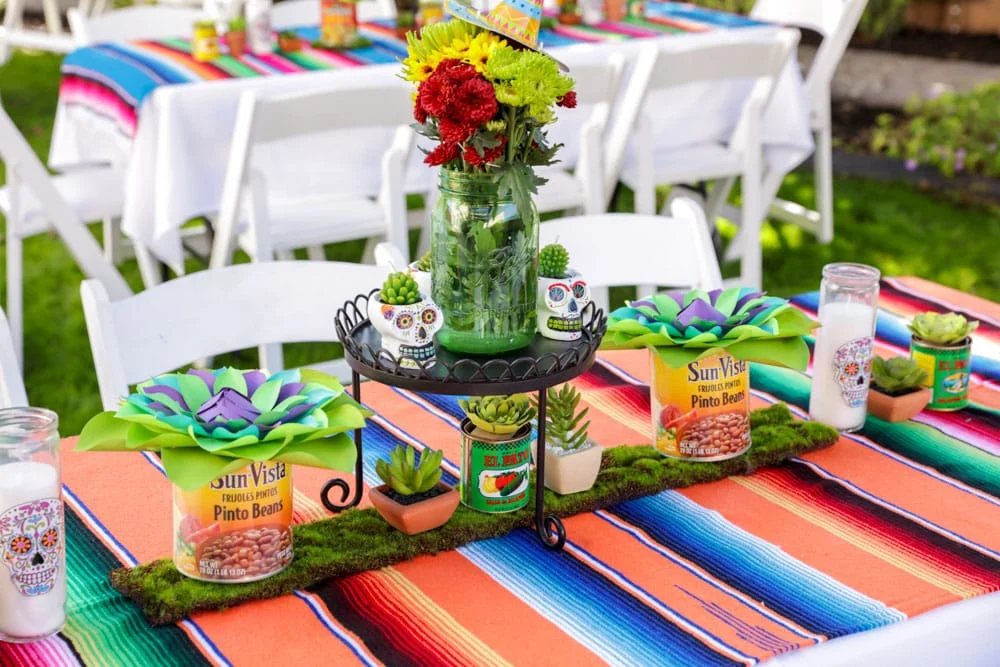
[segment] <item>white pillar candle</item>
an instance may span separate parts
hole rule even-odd
[[[0,639],[8,641],[30,641],[57,633],[64,623],[66,591],[65,538],[58,471],[53,465],[34,461],[21,461],[0,465],[0,558],[4,563],[0,568]]]
[[[875,309],[863,303],[847,302],[831,302],[821,305],[818,315],[821,326],[816,332],[813,362],[813,380],[809,408],[810,418],[843,431],[859,429],[864,424],[867,408],[867,394],[870,381]]]

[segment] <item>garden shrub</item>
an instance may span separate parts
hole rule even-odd
[[[925,101],[913,100],[906,105],[904,118],[900,119],[887,114],[879,116],[872,137],[872,150],[907,160],[907,168],[911,170],[922,164],[934,166],[948,177],[963,172],[996,177],[1000,175],[1000,154],[997,149],[1000,142],[1000,82],[992,82],[978,87],[970,93],[945,93],[932,100]]]

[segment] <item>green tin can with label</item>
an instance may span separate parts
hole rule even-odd
[[[470,420],[465,419],[462,424],[462,447],[460,492],[461,502],[472,509],[488,513],[502,513],[514,511],[525,506],[529,500],[529,484],[531,425],[527,424],[512,435],[496,435],[477,428]]]
[[[934,410],[945,411],[959,410],[967,406],[971,365],[971,338],[966,338],[962,345],[945,346],[928,343],[913,336],[910,345],[910,355],[920,368],[927,372],[928,378],[924,384],[932,389],[932,399],[927,407]]]

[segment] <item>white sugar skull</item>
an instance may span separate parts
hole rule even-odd
[[[837,349],[833,359],[834,371],[841,389],[842,398],[849,407],[860,407],[866,404],[871,375],[873,342],[872,337],[864,337],[849,341]]]
[[[433,340],[435,333],[442,327],[443,317],[440,308],[427,298],[410,305],[396,305],[382,304],[377,295],[368,300],[368,316],[374,327],[382,335],[382,347],[388,352],[405,368],[418,368],[418,362],[423,362],[426,367],[434,364],[435,352]]]
[[[37,596],[49,592],[54,585],[61,563],[64,537],[62,504],[59,498],[47,498],[12,507],[0,515],[0,554],[10,572],[12,582],[20,593],[27,596]]]
[[[582,310],[591,300],[589,287],[580,273],[570,269],[566,277],[560,278],[538,277],[537,307],[538,329],[546,338],[563,341],[572,341],[581,338],[582,322]]]

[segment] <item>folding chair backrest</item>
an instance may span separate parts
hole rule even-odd
[[[131,290],[119,272],[106,260],[102,250],[94,238],[53,184],[45,168],[0,103],[0,159],[5,163],[12,202],[18,199],[18,188],[28,188],[43,207],[45,214],[75,260],[87,276],[96,278],[103,282],[112,298],[121,298],[131,294]],[[7,220],[7,233],[21,233],[17,230],[20,220]],[[14,218],[20,217],[15,210]]]
[[[607,307],[607,287],[645,284],[713,289],[721,286],[722,278],[703,213],[698,205],[689,199],[679,197],[672,204],[670,217],[629,214],[608,214],[562,218],[545,222],[540,227],[540,247],[557,241],[567,249],[571,258],[571,265],[580,271],[591,288],[599,307]]]
[[[194,22],[203,17],[201,9],[192,7],[166,6],[136,6],[117,9],[104,13],[88,16],[76,8],[70,9],[67,14],[71,30],[78,45],[83,46],[99,43],[119,41],[161,39],[175,37],[186,37],[192,33]]]
[[[821,34],[824,38],[813,60],[806,78],[807,93],[815,108],[817,104],[829,104],[829,88],[837,66],[842,57],[869,0],[757,0],[751,11],[751,17],[778,24],[811,29]]]
[[[85,281],[80,289],[104,409],[113,409],[128,391],[128,386],[199,359],[230,351],[272,343],[337,341],[333,324],[336,310],[359,294],[368,292],[384,280],[385,270],[375,266],[351,263],[294,261],[244,264],[190,274],[157,286],[123,300],[111,301],[102,286],[95,281]]]
[[[272,9],[271,18],[274,29],[279,30],[315,26],[320,22],[320,0],[286,0],[274,5]],[[395,16],[395,6],[393,0],[360,0],[355,3],[358,21],[366,21],[381,18],[391,18]]]
[[[0,408],[23,407],[28,405],[24,384],[8,321],[2,311],[0,311]]]

